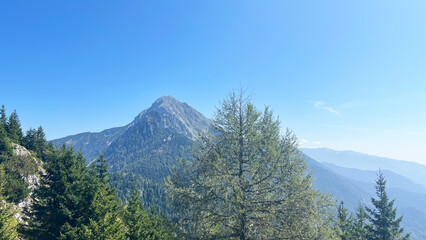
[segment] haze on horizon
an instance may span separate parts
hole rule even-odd
[[[324,147],[340,150],[352,150],[364,153],[426,164],[426,60],[426,14],[426,1],[323,1],[302,2],[264,1],[260,2],[234,1],[199,2],[195,1],[164,2],[148,1],[108,2],[99,3],[82,1],[65,2],[49,1],[39,4],[34,2],[12,1],[0,3],[0,81],[1,85],[0,104],[4,104],[9,114],[15,108],[19,114],[24,130],[42,125],[49,140],[88,131],[93,132],[128,124],[141,111],[147,108],[159,97],[169,95],[190,105],[208,117],[212,117],[218,102],[234,89],[243,86],[253,91],[253,100],[260,108],[268,104],[280,119],[282,128],[289,127],[295,131],[303,147]]]

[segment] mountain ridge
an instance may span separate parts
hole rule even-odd
[[[186,103],[177,100],[171,96],[162,96],[155,101],[150,107],[142,111],[128,124],[124,126],[111,128],[98,132],[85,132],[67,136],[62,138],[51,140],[54,145],[61,145],[65,144],[73,147],[77,151],[81,151],[84,157],[89,161],[97,157],[100,153],[104,153],[109,146],[120,136],[142,119],[150,112],[156,111],[162,115],[169,115],[171,120],[169,122],[167,117],[163,117],[163,125],[167,128],[174,128],[177,132],[186,136],[194,140],[198,139],[198,132],[205,133],[209,131],[210,120]]]
[[[426,187],[426,165],[421,164],[419,163],[402,160],[398,160],[366,154],[348,150],[343,151],[339,151],[327,148],[302,148],[301,150],[307,155],[320,162],[325,162],[333,164],[340,167],[353,168],[364,170],[376,171],[380,169],[386,169],[403,176],[413,181]]]

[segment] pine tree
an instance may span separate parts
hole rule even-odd
[[[108,167],[106,164],[106,159],[101,154],[92,167],[93,183],[95,186],[95,196],[91,204],[91,208],[90,223],[84,228],[83,239],[104,240],[109,239],[113,240],[125,239],[125,227],[121,215],[122,209],[119,203],[114,190],[109,184]]]
[[[50,240],[51,239],[74,239],[81,234],[82,226],[89,223],[89,208],[93,194],[89,182],[85,160],[81,154],[77,155],[73,153],[73,149],[68,149],[64,146],[52,151],[46,156],[45,167],[46,174],[41,175],[40,187],[36,189],[32,195],[32,205],[29,211],[26,212],[28,225],[23,225],[23,232],[28,239]]]
[[[330,204],[329,199],[312,188],[312,175],[306,172],[306,165],[303,155],[297,148],[297,139],[290,130],[284,136],[280,135],[279,123],[268,108],[261,112],[257,110],[242,91],[238,94],[233,94],[221,104],[212,123],[213,135],[203,137],[198,150],[194,154],[194,161],[182,160],[180,166],[173,169],[172,176],[168,178],[169,193],[179,221],[181,232],[190,238],[196,238],[260,239],[331,239],[329,228],[329,217],[326,213]]]
[[[18,114],[17,115],[16,111],[17,110],[13,111],[11,115],[10,115],[6,125],[6,129],[9,137],[12,142],[19,144],[22,139],[23,135],[21,127],[21,125]]]
[[[403,217],[396,218],[396,208],[394,208],[394,200],[389,201],[386,190],[386,181],[382,173],[379,171],[378,177],[376,181],[376,192],[378,199],[372,198],[371,199],[374,209],[366,207],[366,210],[368,214],[368,218],[371,224],[367,226],[369,237],[369,239],[376,240],[392,240],[409,239],[410,234],[404,234],[404,229],[400,225]]]
[[[0,240],[19,240],[17,230],[18,222],[14,215],[16,213],[15,212],[10,204],[6,202],[2,194],[5,181],[5,173],[2,165],[0,163]]]

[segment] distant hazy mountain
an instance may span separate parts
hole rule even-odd
[[[360,204],[367,203],[370,199],[371,195],[366,192],[365,190],[349,179],[345,177],[322,165],[322,164],[307,156],[306,156],[305,160],[306,160],[309,170],[311,170],[313,174],[314,180],[314,184],[315,188],[320,190],[324,193],[328,193],[332,194],[335,201],[337,202],[344,201],[347,208],[354,209]]]
[[[413,181],[426,187],[426,165],[419,164],[417,163],[380,157],[359,153],[352,151],[340,151],[324,148],[303,148],[302,150],[305,154],[318,161],[330,163],[341,167],[352,168],[363,170],[370,170],[377,171],[379,168],[383,170],[386,169],[403,176]]]
[[[382,172],[386,178],[387,182],[387,187],[390,188],[404,189],[405,190],[416,193],[426,194],[426,187],[420,184],[418,184],[407,178],[401,175],[395,173],[389,170],[384,169],[380,171]],[[337,173],[355,181],[370,183],[375,184],[375,180],[377,179],[378,170],[374,171],[368,170],[363,170],[352,168],[346,168],[337,166],[333,164],[324,162],[323,165]],[[373,191],[375,189],[370,189]]]

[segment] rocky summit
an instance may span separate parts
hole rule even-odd
[[[157,99],[150,108],[144,110],[137,115],[132,122],[124,126],[107,129],[100,132],[87,132],[69,136],[63,138],[52,140],[53,145],[62,145],[73,146],[76,151],[81,151],[84,157],[89,161],[95,158],[101,153],[113,153],[118,144],[113,144],[118,138],[121,143],[126,142],[129,135],[135,137],[132,133],[139,133],[143,139],[147,134],[151,135],[154,134],[154,128],[153,121],[157,121],[154,126],[169,132],[172,135],[180,135],[193,140],[197,139],[199,133],[204,134],[209,130],[209,119],[193,108],[186,103],[182,103],[171,96],[164,96]],[[128,143],[134,147],[138,147],[137,143]],[[171,138],[171,136],[166,136],[166,140]]]

